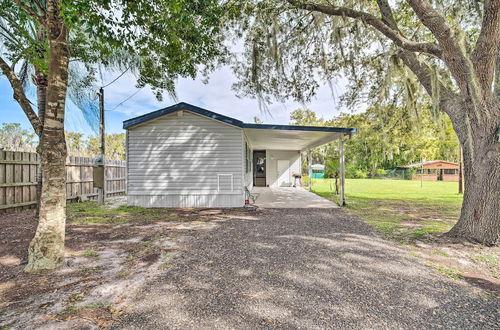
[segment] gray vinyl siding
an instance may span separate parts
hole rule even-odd
[[[243,151],[243,129],[186,111],[182,111],[182,117],[177,113],[170,114],[129,129],[127,149],[128,155],[128,204],[148,207],[238,207],[244,205],[243,184],[244,165],[242,155]]]

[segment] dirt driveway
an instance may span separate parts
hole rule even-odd
[[[492,329],[500,327],[499,301],[495,296],[484,297],[467,284],[444,277],[418,260],[409,256],[407,251],[392,243],[378,237],[371,227],[338,209],[267,209],[246,217],[223,222],[213,229],[188,242],[186,248],[173,259],[171,267],[146,286],[114,328],[191,328],[203,329],[218,328],[337,328],[443,328]]]

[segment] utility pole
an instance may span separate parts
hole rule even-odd
[[[104,88],[101,87],[99,91],[99,97],[100,119],[99,117],[100,122],[99,126],[100,138],[100,158],[98,162],[99,173],[98,184],[96,185],[99,189],[98,202],[99,205],[104,205],[106,190],[106,177],[105,162],[106,164],[105,155],[105,118],[104,112],[105,114],[104,107]]]

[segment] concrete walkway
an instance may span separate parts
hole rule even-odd
[[[291,187],[280,187],[276,188],[268,187],[254,187],[251,192],[256,198],[255,205],[262,208],[338,208],[337,204],[299,187],[295,188]]]
[[[499,300],[493,297],[487,299],[473,292],[470,286],[446,277],[417,259],[408,255],[408,250],[379,237],[371,227],[340,209],[259,209],[231,219],[219,221],[214,229],[194,237],[170,263],[164,273],[139,293],[114,329],[500,329]]]

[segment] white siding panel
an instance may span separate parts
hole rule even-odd
[[[241,207],[244,205],[243,194],[231,195],[225,195],[221,194],[217,195],[196,195],[190,194],[188,195],[136,195],[128,196],[128,204],[131,205],[151,208],[152,207],[181,207],[185,208],[192,207],[196,208],[209,207]]]
[[[164,116],[129,129],[127,150],[128,154],[128,202],[132,205],[148,207],[228,207],[243,206],[244,202],[243,185],[244,185],[242,152],[243,146],[243,129],[183,110],[182,117],[175,113]],[[228,176],[232,178],[232,186],[226,183]],[[223,188],[219,178],[222,174]]]

